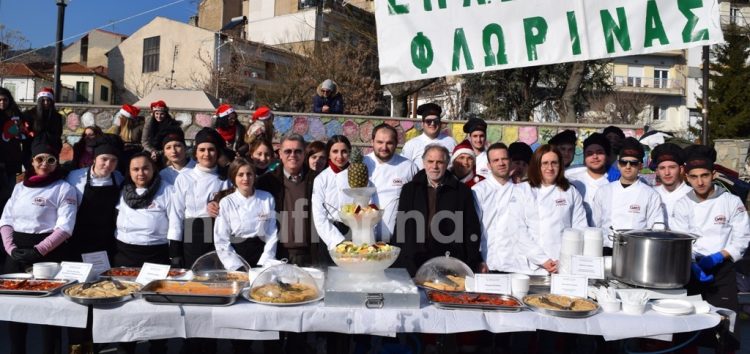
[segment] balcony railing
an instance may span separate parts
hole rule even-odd
[[[615,76],[614,79],[615,86],[626,87],[644,88],[663,89],[683,90],[684,88],[683,80],[675,79],[633,76]]]

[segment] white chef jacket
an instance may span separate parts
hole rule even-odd
[[[221,180],[218,175],[215,168],[209,172],[204,171],[200,168],[196,167],[179,175],[176,180],[172,194],[169,215],[169,223],[168,240],[183,241],[183,236],[184,220],[190,218],[197,218],[208,217],[207,205],[214,197],[217,192],[227,189],[231,186],[228,180]]]
[[[471,188],[474,194],[477,212],[481,223],[482,235],[480,245],[480,250],[483,258],[490,270],[501,271],[531,273],[530,269],[536,269],[548,259],[541,248],[535,243],[531,235],[537,233],[536,224],[528,221],[538,219],[536,210],[533,206],[531,193],[527,184],[515,184],[510,181],[502,185],[493,176],[476,184]]]
[[[160,171],[159,174],[163,184],[164,183],[170,185],[174,185],[176,180],[177,176],[194,168],[196,163],[193,159],[189,159],[188,163],[182,168],[183,169],[178,170],[171,166],[167,166]]]
[[[476,174],[485,178],[491,178],[491,172],[487,155],[486,150],[476,156],[475,163],[475,170]]]
[[[692,190],[692,189],[688,184],[683,181],[675,190],[671,192],[667,191],[665,187],[661,185],[654,187],[654,188],[660,196],[665,214],[665,221],[668,227],[671,227],[670,223],[674,213],[674,206],[678,200],[679,200]]]
[[[348,168],[336,174],[330,167],[326,167],[314,180],[312,195],[312,210],[314,226],[318,234],[327,246],[329,250],[334,249],[336,245],[345,240],[345,238],[333,224],[333,220],[340,221],[338,212],[344,204],[354,203],[354,200],[343,192],[343,189],[349,188],[348,177]]]
[[[119,200],[117,207],[118,211],[115,236],[120,241],[127,244],[144,246],[161,245],[168,243],[167,235],[169,226],[169,222],[168,218],[171,201],[172,187],[162,182],[153,199],[149,206],[139,209],[134,209],[127,205],[122,194]],[[136,192],[140,195],[146,192],[146,188],[136,188]]]
[[[7,225],[13,227],[13,231],[32,234],[50,233],[55,229],[59,229],[71,236],[75,223],[78,203],[75,189],[67,182],[61,179],[52,183],[46,187],[32,188],[24,186],[22,182],[16,184],[10,198],[4,208],[0,222],[0,227]]]
[[[275,211],[275,204],[273,196],[268,192],[261,190],[256,190],[252,196],[245,197],[238,190],[220,200],[220,211],[214,226],[214,244],[220,259],[227,270],[235,270],[244,265],[237,256],[231,243],[233,238],[247,239],[257,237],[265,242],[264,250],[257,265],[264,265],[267,261],[275,259],[278,240]]]
[[[367,166],[370,181],[377,189],[373,201],[380,209],[384,211],[383,217],[377,226],[378,235],[380,240],[387,242],[389,241],[394,231],[398,206],[398,202],[403,185],[411,181],[413,177],[419,170],[413,162],[398,154],[394,154],[392,158],[387,162],[380,162],[373,152],[364,157],[363,162]]]
[[[76,189],[77,195],[77,202],[80,206],[87,180],[87,172],[94,167],[85,167],[74,170],[69,173],[65,180]],[[112,175],[100,178],[94,177],[92,172],[91,179],[91,186],[108,186],[112,185]],[[122,185],[124,178],[122,174],[116,170],[112,172],[114,174],[115,180],[118,186]]]
[[[600,188],[595,195],[592,207],[593,226],[603,229],[604,235],[613,235],[611,227],[616,230],[631,229],[651,229],[655,223],[664,223],[664,213],[661,200],[658,193],[639,179],[634,183],[625,189],[619,180],[610,183]],[[612,247],[612,241],[606,236],[604,242],[604,247]]]
[[[734,261],[741,259],[750,241],[750,228],[747,211],[739,197],[732,194],[722,187],[714,186],[715,190],[714,194],[704,201],[698,201],[694,191],[689,192],[674,205],[674,216],[670,226],[671,230],[695,234],[699,237],[693,246],[693,254],[705,256],[724,250],[728,252]]]
[[[433,140],[423,133],[422,134],[407,141],[403,146],[401,155],[410,160],[416,165],[418,169],[424,169],[422,157],[426,146],[432,144],[439,144],[447,148],[451,153],[456,145],[456,141],[451,136],[441,133]]]
[[[594,179],[589,175],[585,166],[581,166],[579,167],[572,167],[565,170],[565,176],[570,182],[579,192],[583,198],[583,205],[586,212],[587,221],[590,226],[593,226],[592,206],[593,200],[599,188],[610,183],[608,180],[608,175],[606,172],[600,179]]]
[[[549,186],[541,186],[538,188],[529,187],[537,209],[538,234],[532,235],[539,246],[541,247],[548,258],[556,260],[560,258],[560,252],[562,241],[562,233],[565,228],[571,228],[582,229],[588,226],[582,198],[578,190],[571,185],[566,192],[555,185]]]

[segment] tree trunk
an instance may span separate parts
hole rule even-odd
[[[389,91],[394,102],[392,116],[395,117],[406,117],[408,113],[407,104],[407,97],[438,80],[436,79],[426,79],[424,80],[411,81],[407,82],[385,85],[385,88]]]
[[[574,99],[583,80],[584,73],[586,66],[586,62],[581,61],[572,63],[569,76],[564,90],[556,107],[557,112],[562,123],[575,123],[577,119],[575,109]]]

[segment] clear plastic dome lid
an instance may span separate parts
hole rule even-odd
[[[240,255],[230,249],[227,249],[222,252],[213,251],[205,254],[198,258],[192,266],[191,270],[193,273],[193,280],[200,281],[240,281],[247,282],[249,278],[248,274],[251,267]]]
[[[447,251],[445,256],[435,257],[424,263],[418,270],[415,277],[416,284],[424,287],[447,291],[465,291],[465,283],[467,277],[474,277],[474,274],[470,267],[456,258],[451,257]]]
[[[250,288],[249,295],[253,300],[264,303],[297,303],[309,301],[320,298],[322,291],[318,286],[314,278],[306,271],[295,265],[289,264],[282,264],[269,267],[262,272],[254,279]]]

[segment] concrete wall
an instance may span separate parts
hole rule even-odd
[[[717,163],[734,170],[740,172],[740,177],[747,181],[750,181],[750,139],[719,139],[715,141],[715,148],[717,152]]]
[[[270,45],[277,45],[285,43],[290,43],[311,41],[315,39],[315,9],[311,8],[290,14],[268,18],[253,20],[249,18],[248,29],[248,40],[262,43]],[[251,14],[253,10],[252,5],[257,2],[251,2]],[[260,0],[256,3],[262,2]]]
[[[217,32],[234,17],[241,16],[246,13],[242,9],[247,5],[243,4],[248,0],[202,0],[199,6],[198,19],[198,27]]]
[[[88,46],[87,61],[83,62],[80,54],[82,38],[72,43],[63,50],[62,62],[77,62],[89,67],[103,66],[108,67],[108,60],[106,54],[108,52],[118,45],[123,41],[122,37],[111,33],[94,30],[84,36],[88,36]]]

